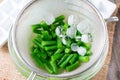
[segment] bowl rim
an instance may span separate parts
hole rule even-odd
[[[79,72],[73,75],[74,74],[70,75],[60,76],[48,74],[40,72],[40,69],[39,71],[35,69],[33,68],[35,67],[33,67],[28,63],[27,62],[22,56],[19,51],[17,47],[16,43],[15,39],[16,40],[15,34],[13,34],[17,32],[15,32],[16,30],[17,24],[18,22],[25,10],[35,2],[38,0],[33,0],[31,1],[25,6],[24,7],[18,15],[14,23],[12,29],[11,27],[12,32],[11,30],[11,35],[9,36],[14,36],[12,38],[13,48],[14,48],[16,53],[20,59],[31,71],[36,73],[38,75],[43,77],[47,77],[62,78],[66,78],[70,77],[68,78],[72,77],[71,78],[78,75],[83,73],[89,69],[93,66],[94,66],[97,61],[98,60],[99,60],[100,57],[101,57],[104,52],[105,43],[107,42],[107,37],[108,35],[107,34],[108,30],[107,32],[107,27],[104,19],[101,14],[98,10],[91,2],[82,0],[82,1],[88,5],[95,11],[99,18],[104,28],[105,37],[102,38],[104,38],[104,42],[101,48],[100,52],[101,54],[99,57],[91,66],[85,70],[81,72]]]

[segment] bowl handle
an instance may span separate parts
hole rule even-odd
[[[36,73],[35,72],[31,72],[30,76],[26,79],[29,80],[34,80],[34,79],[36,75]]]
[[[111,17],[105,20],[107,23],[110,22],[115,22],[119,21],[119,18],[116,16],[112,16],[114,17]]]

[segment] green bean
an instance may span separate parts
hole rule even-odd
[[[57,64],[58,65],[59,65],[64,61],[65,61],[70,54],[64,54],[64,55]]]
[[[32,32],[39,34],[41,34],[41,30],[35,30]]]
[[[50,63],[55,74],[58,74],[59,70],[58,72],[58,68],[55,62],[54,61],[50,61]]]
[[[72,58],[73,54],[70,54],[70,55],[65,61],[61,63],[60,67],[63,68],[65,68],[67,64],[68,64],[70,59]]]
[[[42,41],[41,44],[42,46],[46,46],[57,45],[57,42],[55,41]]]
[[[91,44],[87,43],[83,43],[83,44],[88,51],[91,47]]]
[[[56,26],[52,24],[51,23],[50,27],[53,32],[56,28]]]
[[[52,23],[54,24],[60,21],[62,21],[66,18],[65,17],[64,15],[59,15],[61,16],[56,17],[54,22]]]
[[[68,22],[67,24],[66,22],[63,27],[65,31],[66,29],[66,32],[69,26]]]
[[[42,39],[44,40],[48,40],[46,41],[51,40],[51,36],[50,36],[48,31],[42,31]]]
[[[40,42],[39,42],[35,39],[33,39],[32,42],[38,47],[43,49],[43,47]]]
[[[65,53],[71,53],[71,49],[69,48],[65,48]]]
[[[59,59],[64,55],[62,54],[54,54],[56,55],[52,55],[51,58],[52,61],[55,61]]]
[[[54,54],[59,54],[65,49],[63,48],[59,49],[57,49],[57,51],[53,54],[56,55]]]
[[[51,66],[49,66],[45,63],[44,62],[45,69],[51,74],[53,74],[54,73],[52,69],[49,67]]]
[[[58,36],[57,41],[57,47],[59,48],[63,48],[61,37],[60,39]]]
[[[46,51],[50,51],[58,49],[56,45],[54,46],[50,46],[44,47]]]
[[[90,50],[86,52],[85,56],[91,56],[92,55],[92,51]]]
[[[76,36],[82,36],[82,34],[78,31],[77,30]]]
[[[37,48],[33,51],[36,53],[40,54],[41,57],[45,59],[47,58],[47,55],[44,51],[40,52],[41,51]]]
[[[55,39],[56,39],[57,35],[56,36],[55,32],[52,31],[52,38]]]
[[[69,62],[71,64],[73,64],[76,60],[77,62],[78,56],[78,54],[76,53],[74,53],[73,56]]]
[[[42,27],[41,26],[40,24],[34,24],[33,26],[32,24],[32,29],[33,31],[38,29]]]
[[[79,47],[80,46],[84,43],[83,42],[79,40],[77,43]]]
[[[36,53],[31,53],[31,55],[38,67],[44,67],[43,63],[42,62],[39,58]]]
[[[81,62],[89,62],[90,58],[89,60],[89,56],[79,56],[80,63]]]
[[[33,51],[37,48],[35,46],[31,46],[30,49],[31,52],[35,52]]]
[[[41,34],[41,30],[43,30],[40,24],[34,24],[36,25],[32,25],[32,30],[34,33]]]
[[[78,66],[79,68],[80,63],[78,61],[76,62],[75,63],[70,65],[66,67],[66,69],[68,72],[73,70],[77,68]]]
[[[45,21],[41,21],[40,26],[41,24],[41,28],[42,26],[44,30],[48,30],[49,28]]]
[[[52,56],[53,52],[47,52],[47,54],[50,58]]]
[[[59,72],[59,68],[64,69],[69,72],[75,69],[79,66],[81,62],[88,62],[90,59],[90,55],[92,55],[91,46],[91,44],[90,43],[86,43],[80,40],[75,39],[79,36],[82,36],[81,32],[77,31],[73,38],[66,37],[66,44],[64,45],[62,41],[61,35],[61,37],[56,35],[55,30],[58,26],[61,27],[61,33],[62,35],[66,35],[67,29],[71,26],[66,22],[64,22],[65,18],[65,16],[63,15],[59,15],[61,16],[56,17],[54,22],[51,24],[50,25],[45,22],[47,21],[42,21],[38,24],[36,24],[32,25],[32,30],[34,34],[35,32],[35,36],[32,41],[34,43],[31,45],[34,45],[30,48],[31,52],[31,56],[36,63],[37,66],[40,67],[44,68],[51,74],[58,74]],[[78,43],[76,44],[80,47],[84,47],[87,50],[85,56],[81,56],[77,53],[71,50],[71,43]],[[93,37],[91,36],[93,35],[89,34],[88,33],[89,37]]]
[[[34,39],[41,43],[42,39],[40,35],[36,35]]]
[[[68,38],[67,41],[66,47],[71,47],[71,46],[72,40],[71,42],[70,38]]]

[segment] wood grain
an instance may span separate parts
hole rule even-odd
[[[109,66],[109,70],[107,80],[120,80],[120,21],[118,21],[116,25],[115,33],[114,38],[114,40],[112,50],[113,48],[112,55],[111,62]],[[117,15],[119,18],[120,20],[120,8]]]

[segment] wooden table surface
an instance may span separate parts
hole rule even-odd
[[[109,66],[108,77],[107,75],[107,80],[120,80],[120,21],[118,21],[116,25],[115,31],[113,44],[112,51],[112,56],[111,61]],[[119,17],[120,20],[120,8],[119,8],[117,16]]]
[[[119,37],[120,30],[119,32],[120,28],[120,21],[118,22],[117,23],[116,27],[115,32],[116,30],[114,40],[113,47],[112,60],[111,57],[111,53],[109,53],[107,62],[105,63],[109,64],[109,60],[111,59],[111,62],[109,66],[109,73],[108,70],[108,65],[107,68],[105,64],[102,69],[93,79],[94,80],[120,80],[120,58],[119,60],[120,54],[120,48],[119,50],[120,44],[120,35]],[[6,45],[1,49],[0,50],[0,63],[3,63],[1,64],[0,65],[0,80],[26,80],[25,77],[24,77],[16,70],[14,65],[12,61],[11,62],[11,58],[8,51],[7,45]],[[117,4],[120,3],[120,0],[109,0]],[[113,37],[114,36],[110,37],[110,41],[111,45],[109,46],[112,46]],[[113,30],[109,30],[109,31],[113,31],[114,32],[114,29],[115,28],[107,28],[109,29],[113,29]],[[110,25],[114,26],[116,24],[112,23]],[[110,33],[109,32],[109,36],[111,34],[112,35],[115,33]],[[112,48],[110,48],[110,51],[112,51]],[[119,13],[118,15],[120,15],[120,10]],[[107,72],[108,72],[108,76],[107,76]],[[0,0],[1,3],[2,0]],[[107,77],[106,79],[106,75]],[[102,78],[99,78],[100,77]]]

